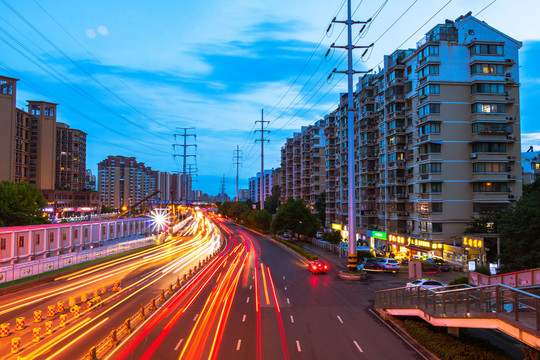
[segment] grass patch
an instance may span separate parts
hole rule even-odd
[[[447,329],[444,327],[440,328],[434,327],[421,320],[413,319],[407,319],[403,321],[403,326],[406,331],[423,346],[441,360],[466,360],[470,359],[481,360],[502,360],[513,359],[505,351],[495,346],[486,340],[470,336],[466,333],[466,330],[461,330],[462,335],[458,338],[447,333]]]
[[[6,288],[15,285],[38,279],[52,275],[56,274],[60,274],[67,271],[79,268],[81,268],[101,263],[106,261],[111,260],[135,253],[155,246],[154,243],[146,246],[139,248],[126,251],[100,258],[78,264],[64,267],[39,274],[26,277],[12,281],[0,284],[0,289]]]
[[[315,255],[297,245],[291,243],[276,236],[272,236],[272,239],[281,243],[285,245],[298,253],[303,256],[309,261],[318,260],[318,256]]]

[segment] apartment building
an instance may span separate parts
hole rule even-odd
[[[518,51],[522,44],[469,14],[452,21],[448,20],[430,30],[414,49],[397,50],[384,58],[384,67],[359,79],[354,96],[355,161],[356,237],[366,244],[389,250],[398,248],[419,251],[436,251],[440,257],[448,244],[462,244],[462,235],[473,217],[504,210],[522,195],[520,150],[519,71]],[[327,222],[345,229],[347,222],[347,94],[342,94],[337,108],[323,119]],[[283,193],[285,197],[301,196],[301,175],[297,176],[302,136],[298,132],[282,147]],[[465,240],[463,249],[471,249]]]
[[[56,127],[56,187],[60,189],[78,191],[86,190],[86,133],[80,130],[70,128],[67,124],[57,122]]]
[[[141,162],[137,162],[135,157],[113,156],[109,156],[98,164],[98,190],[102,197],[103,205],[109,206],[117,209],[123,206],[132,206],[145,198],[155,192],[157,188],[155,172],[150,168]],[[154,196],[151,200],[158,200],[160,197]]]
[[[281,150],[281,178],[279,183],[281,190],[281,202],[285,202],[289,198],[298,199],[302,199],[311,205],[314,205],[318,195],[325,191],[326,185],[325,175],[326,171],[324,161],[325,139],[324,127],[326,122],[325,120],[319,120],[313,125],[302,127],[300,133],[294,133],[292,138],[288,138]]]
[[[260,201],[261,187],[260,189],[261,176],[259,171],[256,176],[249,178],[249,197],[253,202],[257,203]],[[275,185],[279,185],[273,182],[276,178],[274,175],[275,169],[264,170],[263,191],[263,202],[272,194],[272,187]]]

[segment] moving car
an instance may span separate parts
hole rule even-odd
[[[439,281],[430,279],[420,279],[413,281],[406,284],[406,287],[409,288],[413,287],[418,286],[429,289],[431,289],[448,286],[448,284],[443,283]]]
[[[384,270],[390,270],[394,272],[395,272],[399,271],[400,267],[399,263],[396,259],[388,258],[377,258],[377,260],[379,267]]]
[[[326,274],[328,269],[328,265],[325,263],[319,260],[315,260],[317,261],[311,261],[309,265],[308,264],[309,271],[313,274],[317,274],[321,273],[322,274]]]

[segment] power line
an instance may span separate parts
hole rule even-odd
[[[197,144],[187,144],[187,140],[190,136],[196,139],[196,135],[193,133],[189,134],[188,131],[194,131],[194,128],[190,127],[178,127],[175,129],[183,131],[183,133],[174,133],[173,135],[176,142],[172,145],[175,150],[178,150],[179,146],[183,148],[183,154],[179,154],[177,153],[173,155],[175,159],[179,157],[183,160],[182,174],[182,179],[181,183],[182,187],[181,192],[181,198],[183,202],[184,208],[187,204],[187,196],[188,188],[187,190],[186,163],[188,157],[195,157],[195,154],[187,154],[188,147],[197,147]],[[183,144],[177,144],[177,137],[183,137]]]
[[[237,170],[236,177],[236,201],[239,201],[239,168],[241,164],[242,156],[242,152],[237,144],[237,149],[233,151],[235,160],[236,170]]]

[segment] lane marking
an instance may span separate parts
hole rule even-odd
[[[180,340],[174,349],[176,351],[177,351],[183,341],[183,338],[181,339]]]
[[[286,285],[284,288],[285,292],[287,289]]]
[[[337,317],[341,324],[342,323],[343,325],[343,320],[341,319],[339,315]]]
[[[301,352],[301,349],[299,341],[297,339],[296,343],[298,352]]]
[[[248,295],[246,303],[249,303],[250,298]]]
[[[252,289],[252,285],[250,285],[250,291]]]
[[[290,304],[289,298],[287,298],[287,303]]]
[[[357,348],[362,354],[363,352],[363,351],[359,345],[356,341],[353,341]]]
[[[193,320],[194,321],[196,321],[197,317],[198,319],[199,314],[196,314],[196,315]]]
[[[291,323],[294,323],[294,319],[292,314],[290,317],[291,321]]]
[[[285,280],[285,276],[283,276],[283,280]]]
[[[245,322],[246,318],[246,314],[244,314],[242,320],[242,322]]]
[[[239,339],[237,345],[236,350],[239,351],[240,349],[241,343],[241,339]]]

